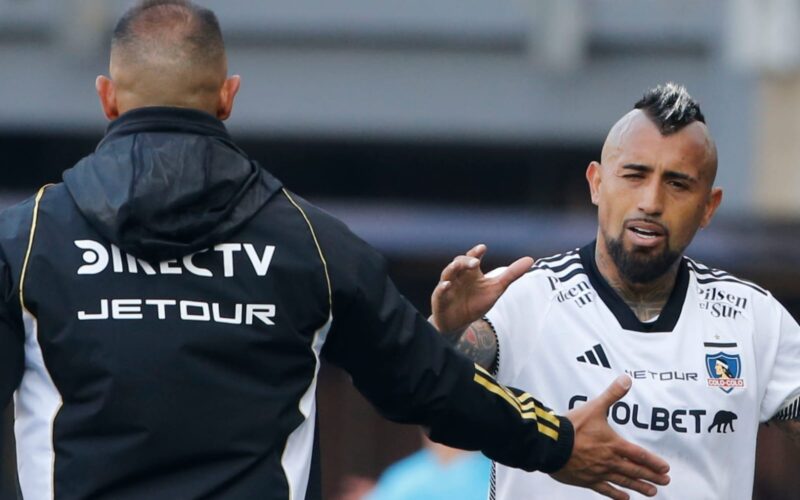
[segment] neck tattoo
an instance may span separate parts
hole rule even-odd
[[[643,284],[634,284],[626,282],[619,274],[609,257],[596,250],[595,258],[598,269],[609,285],[631,309],[639,320],[643,322],[651,321],[659,315],[665,306],[674,287],[679,267],[679,261],[674,264],[667,273],[652,282]]]

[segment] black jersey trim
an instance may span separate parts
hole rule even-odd
[[[792,402],[785,406],[773,417],[773,420],[783,421],[792,420],[800,420],[800,397],[798,397],[792,401]]]
[[[736,348],[738,343],[734,342],[724,342],[720,343],[716,342],[705,342],[703,347],[716,348]]]
[[[565,258],[571,256],[578,254],[579,250],[575,249],[576,250],[571,250],[563,253],[547,257],[541,258],[536,261],[536,264],[543,263],[547,263],[557,261]]]
[[[712,269],[699,264],[692,260],[687,258],[687,262],[691,269],[698,274],[703,275],[708,275],[721,278],[724,277],[735,277],[728,272],[717,269]]]
[[[729,283],[733,283],[748,287],[763,295],[768,296],[767,292],[756,285],[747,283],[737,279],[733,278],[702,278],[696,277],[698,284],[705,284],[722,282]]]
[[[673,331],[679,319],[684,304],[689,282],[689,270],[686,259],[681,258],[675,284],[666,304],[658,318],[655,322],[647,323],[641,322],[620,296],[610,286],[602,276],[597,268],[595,260],[595,250],[596,240],[580,249],[580,253],[583,264],[592,285],[602,300],[613,314],[623,329],[640,332],[669,332]]]
[[[491,465],[489,484],[489,491],[488,500],[496,500],[496,462],[492,460]]]
[[[488,368],[492,376],[497,377],[499,371],[500,363],[500,344],[496,329],[488,317],[485,316],[481,319],[488,324],[494,335],[495,339],[495,347],[496,345],[495,356],[492,365]]]
[[[588,275],[585,269],[581,267],[576,269],[563,276],[557,276],[558,280],[563,283],[568,281],[576,276],[583,275]]]
[[[740,279],[724,271],[714,269],[706,268],[695,262],[690,259],[686,259],[689,269],[696,274],[696,281],[700,284],[706,284],[718,282],[725,282],[734,283],[749,287],[763,295],[768,297],[768,292],[754,283]]]
[[[580,258],[581,257],[577,256],[570,257],[562,263],[555,265],[551,265],[550,263],[546,262],[539,264],[539,262],[534,264],[533,268],[547,269],[557,273],[560,272],[577,263],[580,263]]]
[[[561,272],[576,264],[581,264],[580,256],[571,251],[570,253],[561,254],[550,257],[540,259],[526,272],[530,273],[536,271],[550,271],[556,273]],[[562,261],[554,265],[552,264],[559,261]]]

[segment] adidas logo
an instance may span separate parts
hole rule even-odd
[[[576,358],[578,362],[587,363],[594,365],[601,366],[611,369],[609,362],[601,344],[596,344],[592,349],[587,351],[582,355]]]

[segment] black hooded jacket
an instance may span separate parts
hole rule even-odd
[[[6,404],[15,390],[15,427],[21,491],[25,499],[320,499],[316,454],[316,384],[321,357],[348,370],[357,388],[389,419],[428,426],[432,439],[464,449],[480,449],[492,459],[528,470],[554,471],[564,465],[572,448],[573,430],[569,421],[554,416],[528,395],[498,385],[492,377],[455,352],[404,299],[387,276],[383,259],[338,221],[287,190],[234,144],[221,122],[199,110],[147,108],[130,111],[111,124],[97,150],[64,174],[64,183],[43,188],[36,196],[0,214],[0,404]]]

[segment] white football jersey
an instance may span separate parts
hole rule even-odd
[[[675,288],[656,322],[642,323],[600,275],[594,260],[594,245],[538,261],[531,271],[509,287],[486,317],[498,335],[498,380],[504,384],[525,388],[561,414],[600,394],[619,374],[628,373],[634,381],[629,394],[611,408],[608,422],[621,436],[662,456],[671,466],[671,484],[659,488],[659,499],[743,499],[752,497],[757,427],[774,416],[796,417],[800,392],[800,326],[769,293],[753,284],[682,257]],[[495,464],[489,498],[509,500],[540,499],[594,499],[601,496],[589,490],[564,485],[541,473],[529,473]],[[647,498],[631,491],[632,498]]]

